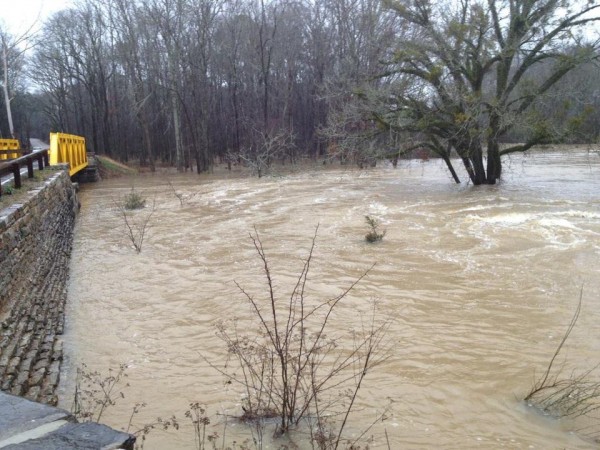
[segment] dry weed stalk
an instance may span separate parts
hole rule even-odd
[[[127,378],[126,370],[127,366],[123,364],[119,366],[119,370],[108,369],[108,375],[104,375],[97,371],[90,371],[85,363],[83,363],[77,368],[74,394],[71,409],[72,414],[80,421],[85,422],[99,422],[107,408],[115,405],[119,399],[124,399],[121,385],[124,379]]]
[[[336,449],[343,441],[343,432],[363,381],[368,372],[386,357],[380,352],[388,323],[375,324],[375,311],[369,324],[354,334],[355,347],[348,349],[340,348],[340,337],[332,334],[330,327],[334,313],[355,286],[368,274],[372,267],[367,270],[337,296],[323,301],[313,302],[307,298],[306,287],[313,257],[318,230],[317,226],[308,255],[288,297],[282,299],[277,295],[270,264],[257,231],[250,238],[261,261],[266,284],[266,298],[261,299],[252,295],[236,282],[238,287],[250,305],[258,330],[254,333],[239,330],[236,320],[220,322],[217,327],[218,335],[227,346],[230,359],[224,368],[215,367],[230,381],[241,385],[245,391],[242,420],[260,422],[267,418],[277,418],[277,433],[284,434],[304,419],[309,423],[314,443],[321,449]],[[336,430],[332,428],[331,417],[337,417]]]
[[[102,423],[102,419],[107,410],[117,405],[118,401],[125,398],[124,390],[130,385],[126,382],[127,376],[127,365],[121,364],[117,371],[109,367],[107,376],[98,371],[90,371],[84,362],[77,369],[77,374],[75,382],[75,388],[71,411],[74,417],[80,422],[93,422]],[[179,429],[179,423],[174,415],[166,419],[158,417],[152,422],[148,422],[138,427],[134,426],[134,419],[146,405],[145,403],[136,403],[132,409],[127,426],[124,431],[136,437],[135,450],[143,449],[148,434],[153,430],[158,428],[165,430],[170,428]]]

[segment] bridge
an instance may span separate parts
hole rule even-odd
[[[87,168],[89,164],[86,151],[85,138],[80,136],[63,133],[50,133],[50,143],[49,148],[36,150],[25,155],[20,145],[20,141],[16,139],[0,139],[0,179],[7,176],[8,178],[0,183],[0,197],[2,193],[2,185],[7,183],[9,179],[13,182],[15,188],[20,188],[22,184],[21,177],[26,174],[28,178],[34,178],[34,163],[38,162],[36,167],[40,170],[49,165],[64,164],[69,164],[69,175],[73,177]]]

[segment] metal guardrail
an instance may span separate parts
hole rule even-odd
[[[50,149],[36,152],[23,156],[23,150],[21,149],[19,140],[15,139],[0,139],[0,177],[13,174],[15,188],[21,188],[21,167],[27,166],[28,174],[28,178],[33,178],[33,161],[37,161],[41,171],[45,166],[64,163],[68,163],[69,167],[69,176],[73,176],[88,166],[85,138],[80,136],[63,133],[50,133]],[[0,197],[2,194],[2,188],[0,184]]]
[[[19,140],[15,139],[0,139],[0,160],[5,160],[14,158],[18,158],[22,153]]]
[[[0,149],[0,160],[8,160],[17,158],[21,156],[22,156],[22,152],[19,148],[19,150],[10,150]]]
[[[50,133],[50,148],[49,152],[50,158],[50,164],[69,163],[69,175],[72,176],[83,169],[88,165],[85,141],[85,137],[63,133]]]
[[[42,150],[4,163],[0,163],[0,177],[12,174],[14,182],[14,187],[18,188],[22,187],[21,172],[21,168],[27,166],[27,178],[34,178],[34,170],[33,166],[35,161],[37,161],[39,170],[42,170],[49,165],[49,159],[48,150]],[[0,182],[0,197],[2,194],[2,187]]]

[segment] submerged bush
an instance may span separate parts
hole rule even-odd
[[[146,199],[139,193],[132,188],[130,193],[126,195],[123,204],[124,209],[129,210],[141,209],[145,207],[146,203]]]
[[[370,243],[381,241],[386,234],[386,230],[383,230],[383,232],[378,232],[380,224],[376,218],[366,215],[365,217],[367,225],[369,226],[369,232],[365,236],[365,240]]]

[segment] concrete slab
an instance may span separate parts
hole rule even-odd
[[[67,411],[4,393],[0,391],[0,450],[108,450],[119,449],[132,450],[135,442],[135,437],[126,433],[114,430],[104,425],[93,423],[76,423],[75,418]]]
[[[42,437],[49,433],[50,433],[69,423],[63,420],[59,420],[54,422],[44,424],[34,429],[26,431],[22,433],[18,434],[12,436],[7,439],[0,441],[0,449],[4,449],[4,448],[25,442],[32,439],[37,439]]]
[[[62,420],[74,422],[75,420],[69,412],[46,405],[33,402],[23,398],[0,392],[0,442],[14,436],[34,429],[46,424]]]
[[[3,447],[3,450],[102,450],[127,449],[133,449],[135,438],[128,434],[116,431],[106,426],[95,423],[68,423],[57,430],[36,439],[32,439],[16,444]]]

